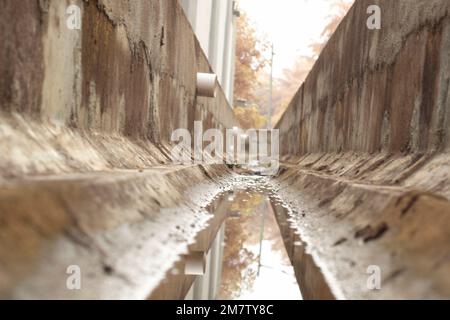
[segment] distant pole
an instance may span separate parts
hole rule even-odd
[[[270,85],[269,92],[269,114],[268,125],[268,129],[270,129],[272,128],[272,124],[273,104],[273,71],[274,51],[274,45],[272,41],[271,58],[270,62],[271,66],[270,77],[269,87]]]
[[[257,277],[258,275],[259,277],[262,264],[261,265],[262,255],[262,248],[264,237],[265,218],[266,214],[267,205],[267,201],[264,201],[263,204],[258,207],[258,210],[261,210],[261,215],[260,213],[261,218],[260,231],[259,252],[258,260],[258,264]]]

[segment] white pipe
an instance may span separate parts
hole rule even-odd
[[[204,275],[206,270],[206,256],[204,252],[194,252],[192,253],[186,257],[185,264],[185,275]]]
[[[217,76],[216,74],[208,73],[197,73],[197,95],[200,96],[205,97],[209,97],[213,98],[216,97],[217,83]]]

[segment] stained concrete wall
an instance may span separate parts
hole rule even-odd
[[[374,1],[358,0],[329,42],[305,82],[296,95],[278,127],[282,130],[284,153],[301,155],[313,152],[343,152],[347,151],[368,152],[425,152],[429,150],[447,150],[450,146],[449,88],[450,66],[448,55],[450,48],[450,20],[448,16],[450,2],[441,0],[426,0]],[[378,4],[382,11],[382,30],[370,30],[366,27],[367,9],[372,4]]]
[[[5,0],[0,3],[0,188],[0,298],[87,298],[146,299],[159,283],[211,217],[203,208],[219,190],[220,182],[230,174],[225,165],[203,166],[173,164],[170,159],[170,135],[175,128],[186,128],[193,132],[194,120],[202,120],[204,129],[233,127],[236,122],[223,92],[219,90],[215,99],[196,97],[196,72],[212,72],[211,68],[178,1],[174,0],[139,0],[127,1],[105,0],[78,1],[58,0]],[[82,30],[72,30],[66,27],[68,5],[76,3],[81,8]],[[81,271],[81,288],[72,290],[67,286],[68,266],[79,266]]]
[[[280,147],[284,162],[278,180],[280,193],[294,208],[288,215],[295,229],[283,227],[288,249],[306,298],[329,298],[331,292],[335,298],[349,299],[450,298],[450,214],[450,152],[450,17],[450,2],[446,0],[357,0],[330,40],[304,83],[296,94],[277,126],[280,130]],[[382,9],[380,30],[369,30],[366,26],[368,6],[376,4]],[[379,266],[381,289],[372,290],[367,284],[370,275],[366,272],[370,266]],[[301,246],[297,243],[301,234]]]
[[[196,72],[213,72],[177,0],[145,0],[128,2],[107,0],[91,1],[42,1],[26,0],[19,4],[15,1],[2,1],[0,16],[1,33],[0,38],[0,106],[3,132],[12,136],[5,143],[19,155],[13,159],[12,154],[1,154],[0,169],[3,175],[38,174],[62,171],[74,171],[104,168],[134,168],[157,163],[167,163],[168,142],[174,129],[185,128],[193,130],[194,120],[202,120],[205,129],[233,127],[237,123],[221,89],[216,100],[196,97]],[[82,10],[82,30],[71,30],[66,27],[68,5],[76,3]],[[34,143],[22,135],[28,131],[36,137]],[[69,143],[58,141],[54,135],[58,135]],[[40,159],[44,152],[47,159]],[[131,151],[137,157],[129,157]]]
[[[279,122],[281,154],[286,158],[312,156],[305,164],[321,159],[314,168],[378,184],[397,184],[429,190],[450,198],[450,173],[442,168],[449,165],[450,137],[450,65],[448,57],[450,50],[450,19],[448,15],[450,3],[442,0],[422,1],[372,1],[358,0],[331,39],[304,83],[294,97],[286,113]],[[370,30],[366,27],[367,9],[371,4],[378,4],[382,10],[380,30]],[[420,174],[426,173],[427,179]]]

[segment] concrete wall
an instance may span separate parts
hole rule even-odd
[[[450,266],[449,253],[450,233],[450,89],[450,2],[446,0],[357,0],[325,48],[277,126],[280,130],[280,148],[284,162],[277,180],[280,196],[293,208],[283,221],[283,208],[275,208],[279,215],[281,228],[305,299],[335,298],[342,299],[423,299],[450,297]],[[366,28],[367,7],[378,4],[382,10],[380,31]],[[374,288],[367,284],[371,267],[379,269],[380,288]],[[294,220],[293,226],[285,222]]]
[[[204,128],[231,128],[237,123],[223,91],[219,89],[215,99],[196,97],[196,73],[213,71],[177,0],[139,0],[127,1],[105,0],[76,1],[62,0],[3,0],[0,6],[0,201],[0,298],[81,298],[146,299],[160,282],[211,217],[202,207],[210,202],[219,189],[220,182],[230,173],[225,165],[204,166],[172,164],[170,157],[170,137],[174,129],[187,128],[193,133],[194,120],[202,120]],[[69,16],[66,11],[70,4],[77,4],[81,9],[81,30],[72,30],[65,25]],[[73,290],[67,286],[68,266],[80,267],[83,287]]]
[[[366,152],[425,152],[431,150],[448,150],[450,146],[450,100],[449,91],[450,65],[448,57],[450,50],[450,20],[448,16],[450,3],[444,0],[402,0],[396,1],[382,0],[376,1],[358,0],[329,42],[306,80],[291,103],[288,110],[277,126],[281,129],[283,154],[302,155],[315,152],[343,152],[347,151]],[[366,26],[368,5],[378,4],[382,11],[382,30],[369,30]]]
[[[134,168],[167,161],[168,141],[173,130],[179,128],[193,129],[194,120],[203,120],[204,128],[231,127],[236,123],[224,93],[220,91],[216,99],[196,98],[196,72],[212,72],[209,63],[189,25],[180,5],[177,0],[141,0],[128,3],[110,0],[86,1],[23,1],[19,5],[14,1],[2,1],[0,20],[2,31],[0,37],[0,103],[2,131],[12,137],[2,142],[4,147],[14,149],[16,154],[1,154],[0,159],[0,171],[5,175],[17,175],[31,173],[48,173],[61,171],[96,170],[108,167]],[[77,3],[82,11],[82,30],[71,30],[66,27],[68,5]],[[25,136],[24,132],[32,132],[38,142]],[[129,157],[131,151],[137,157]]]

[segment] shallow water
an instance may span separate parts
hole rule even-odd
[[[221,281],[218,298],[228,300],[275,300],[279,299],[294,300],[301,300],[301,295],[291,262],[286,252],[277,222],[271,206],[269,198],[264,190],[251,190],[247,189],[233,192],[228,194],[230,205],[225,223],[225,235],[222,266]]]
[[[194,242],[189,245],[187,254],[183,255],[166,274],[165,278],[149,298],[158,300],[171,299],[203,300],[212,299],[235,300],[300,300],[302,297],[295,273],[285,247],[282,234],[290,251],[293,231],[296,230],[295,223],[291,221],[294,213],[289,204],[278,195],[279,187],[266,178],[254,175],[235,175],[220,186],[220,190],[203,210],[211,215],[204,229],[197,234]],[[204,254],[202,271],[199,255],[199,251]],[[191,263],[195,263],[196,269],[191,269]],[[300,252],[297,248],[291,253]],[[301,252],[302,260],[306,253]],[[281,234],[278,222],[283,230]]]

